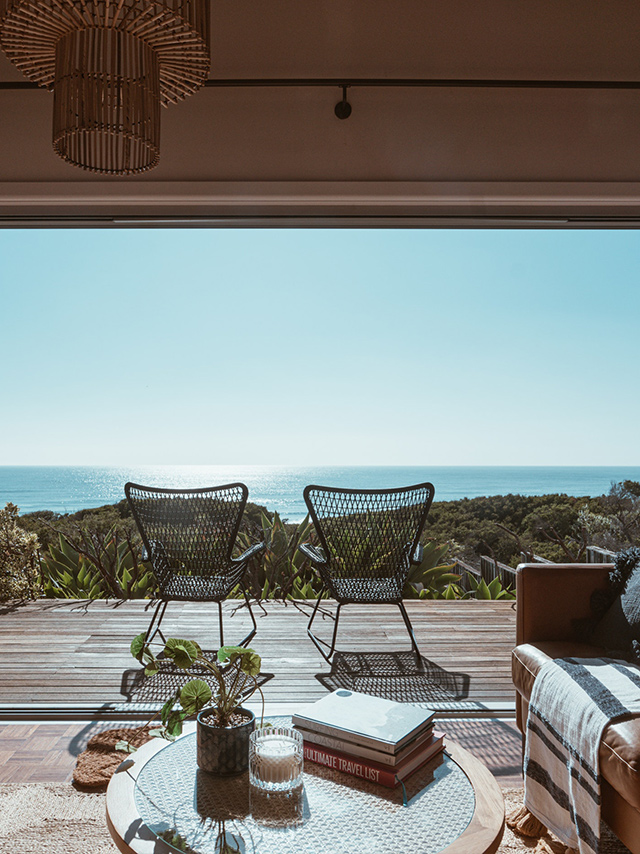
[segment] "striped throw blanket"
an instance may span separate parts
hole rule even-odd
[[[527,721],[524,766],[525,788],[524,805],[567,846],[578,849],[581,854],[598,853],[600,833],[600,779],[598,753],[603,730],[612,720],[640,713],[640,668],[623,661],[608,659],[583,659],[566,658],[550,661],[541,668],[534,682]]]

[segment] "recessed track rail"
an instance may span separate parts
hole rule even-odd
[[[640,216],[533,216],[495,215],[491,216],[457,215],[335,215],[331,216],[266,214],[262,215],[154,215],[12,215],[0,216],[0,228],[258,228],[303,228],[442,229],[461,228],[486,229],[559,228],[582,229],[639,229]]]
[[[228,78],[208,79],[203,86],[207,88],[311,87],[366,88],[402,87],[407,88],[468,88],[537,89],[640,90],[640,81],[594,80],[506,79],[444,78],[360,78],[342,77],[340,78]],[[22,90],[39,89],[38,84],[28,81],[0,81],[0,90]]]
[[[90,721],[145,721],[160,708],[162,704],[153,705],[145,704],[108,703],[97,705],[88,703],[68,704],[63,703],[59,704],[35,703],[31,704],[0,704],[0,724],[23,722]],[[454,702],[447,704],[430,704],[441,718],[471,719],[482,718],[513,718],[515,714],[515,703],[489,703],[483,704],[466,701]]]

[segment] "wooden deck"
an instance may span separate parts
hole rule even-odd
[[[423,701],[440,707],[440,727],[452,738],[484,761],[503,786],[520,785],[521,740],[512,719],[513,691],[510,675],[510,652],[515,640],[515,611],[511,602],[407,602],[423,657],[423,671],[417,672],[405,629],[396,607],[347,606],[341,618],[338,645],[345,652],[332,670],[306,637],[307,616],[292,605],[268,604],[266,616],[258,617],[258,632],[251,645],[263,656],[263,670],[274,675],[263,685],[269,713],[286,713],[342,684],[401,700]],[[131,707],[121,692],[124,673],[138,668],[127,649],[132,638],[146,627],[150,616],[143,601],[115,604],[45,600],[21,606],[0,608],[0,721],[0,783],[70,781],[77,755],[96,731],[112,727]],[[217,647],[215,606],[191,603],[170,605],[164,625],[166,634],[196,639],[205,647]],[[244,610],[232,615],[234,603],[226,603],[228,642],[245,636],[249,621]],[[317,623],[319,634],[329,633],[330,622]]]
[[[264,685],[265,700],[274,708],[315,701],[330,689],[342,686],[403,700],[430,703],[443,710],[474,715],[485,709],[509,713],[513,708],[513,690],[510,673],[510,653],[515,641],[515,613],[514,602],[470,601],[410,601],[406,603],[424,660],[418,671],[400,614],[394,606],[346,606],[342,612],[337,645],[342,652],[330,668],[306,636],[308,605],[268,603],[264,615],[254,606],[259,629],[251,645],[263,656],[263,672],[273,675]],[[84,711],[88,717],[106,703],[112,711],[130,709],[122,692],[139,668],[128,652],[131,639],[145,628],[150,617],[143,600],[117,604],[98,601],[87,603],[64,600],[45,600],[0,610],[0,715],[20,719],[30,712],[51,710]],[[171,603],[162,627],[166,635],[196,639],[205,649],[218,647],[216,605],[197,603]],[[226,602],[225,607],[225,640],[232,643],[245,636],[250,622],[245,609],[238,609],[238,603]],[[316,619],[317,633],[329,637],[332,621]],[[153,699],[137,693],[132,699],[144,702]]]

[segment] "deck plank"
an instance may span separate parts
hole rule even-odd
[[[84,603],[69,600],[43,600],[0,609],[0,705],[34,703],[122,703],[121,675],[138,666],[128,653],[129,641],[145,628],[151,615],[141,600],[118,604],[99,601]],[[502,704],[507,709],[513,705],[510,656],[515,640],[515,610],[512,603],[499,601],[407,601],[406,605],[428,670],[445,674],[441,677],[468,681],[467,702]],[[263,687],[268,703],[312,702],[327,692],[326,681],[336,677],[306,636],[308,607],[271,602],[265,605],[266,615],[255,608],[259,631],[251,644],[263,657],[263,671],[274,675]],[[399,612],[394,606],[353,605],[343,608],[337,646],[362,668],[373,669],[373,677],[383,679],[383,671],[375,672],[377,666],[387,668],[396,653],[408,654],[410,646]],[[196,639],[205,648],[217,648],[217,606],[203,603],[171,603],[163,625],[164,634]],[[225,603],[225,629],[228,643],[244,636],[249,626],[248,614],[234,601]],[[316,620],[316,631],[327,637],[331,629],[330,619]]]

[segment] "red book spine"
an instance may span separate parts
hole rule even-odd
[[[316,745],[308,742],[304,742],[304,759],[362,779],[377,783],[389,788],[394,788],[399,784],[394,770],[385,770],[356,757],[348,757],[324,747],[320,748]]]

